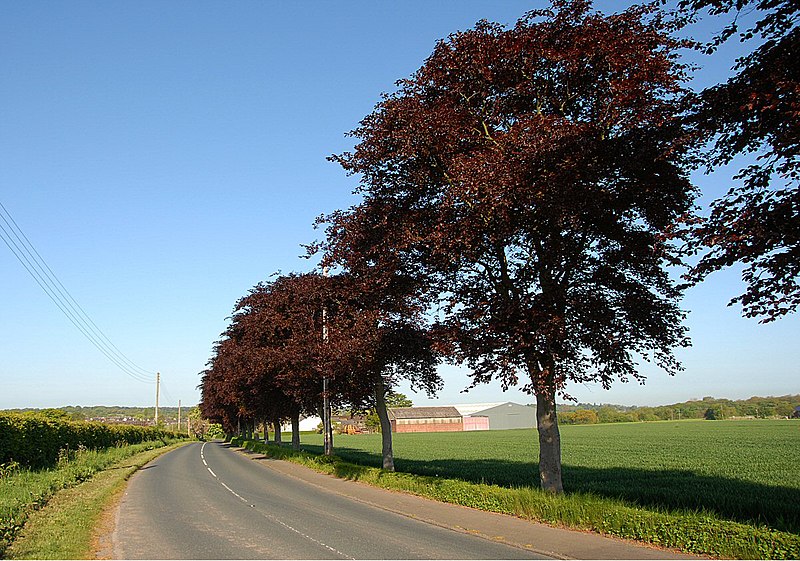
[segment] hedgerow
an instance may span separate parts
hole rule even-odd
[[[34,469],[49,467],[57,463],[61,450],[102,449],[122,445],[136,444],[147,441],[161,440],[173,434],[158,428],[127,425],[108,425],[95,422],[73,421],[53,418],[42,415],[7,413],[0,413],[0,465],[15,462],[22,466]]]
[[[5,551],[22,529],[31,513],[47,504],[54,494],[63,489],[73,487],[91,478],[97,473],[117,463],[143,452],[161,448],[166,445],[175,444],[187,437],[181,436],[180,440],[171,438],[159,439],[121,447],[115,447],[102,450],[91,450],[79,448],[66,453],[66,449],[62,449],[57,464],[51,468],[34,470],[22,467],[14,462],[0,466],[0,559],[6,559]],[[39,558],[70,558],[68,557],[35,557]]]

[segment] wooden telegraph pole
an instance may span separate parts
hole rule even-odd
[[[159,400],[160,378],[160,373],[157,373],[156,382],[156,391],[155,412],[155,416],[154,420],[155,426],[158,426]]]
[[[324,455],[329,456],[333,455],[333,448],[331,418],[331,412],[329,394],[329,382],[326,372],[323,377],[323,421],[324,443]],[[327,314],[327,309],[323,304],[322,317],[322,333],[323,343],[327,343],[328,339]],[[328,277],[328,267],[323,267],[323,276]]]

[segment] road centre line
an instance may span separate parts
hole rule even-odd
[[[355,560],[355,558],[351,557],[332,547],[302,532],[291,526],[274,516],[262,511],[258,511],[261,515],[295,533],[313,542],[346,559]],[[200,454],[202,460],[213,477],[227,490],[232,494],[244,502],[250,504],[251,508],[256,506],[251,503],[228,486],[213,472],[206,462],[204,455],[204,448],[207,443],[205,441],[201,447]]]

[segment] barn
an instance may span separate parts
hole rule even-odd
[[[388,413],[393,433],[426,432],[459,432],[464,430],[463,417],[455,407],[407,407],[405,408],[389,408]]]
[[[532,428],[536,426],[536,407],[510,402],[496,402],[492,403],[469,404],[435,407],[423,407],[389,408],[389,417],[393,432],[443,432]]]
[[[536,426],[536,407],[510,402],[488,403],[456,405],[452,406],[463,416],[464,430],[500,430],[524,428],[532,428]]]

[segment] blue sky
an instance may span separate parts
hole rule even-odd
[[[5,2],[0,3],[0,201],[89,316],[127,357],[147,371],[160,371],[165,384],[161,404],[197,403],[199,376],[237,298],[273,273],[308,270],[301,246],[321,235],[311,227],[315,216],[352,205],[355,182],[325,157],[351,147],[344,133],[354,128],[395,81],[416,71],[438,40],[483,18],[509,24],[541,2],[438,2]],[[581,401],[656,405],[709,395],[732,398],[799,393],[800,324],[796,315],[766,326],[740,317],[740,310],[725,305],[741,289],[736,271],[721,272],[688,293],[684,303],[695,347],[679,353],[687,370],[673,379],[653,369],[645,386],[618,383],[610,392],[591,385],[568,388]],[[155,388],[123,373],[85,339],[44,294],[4,245],[0,245],[0,408],[107,404],[152,405]],[[440,402],[532,401],[532,397],[491,384],[460,395],[468,381],[463,371],[447,366]],[[700,86],[725,76],[735,45],[713,62],[705,59],[695,82]],[[706,201],[727,189],[724,176],[698,177]],[[608,12],[622,5],[606,2],[597,6]],[[423,395],[411,396],[419,405],[429,402]]]

